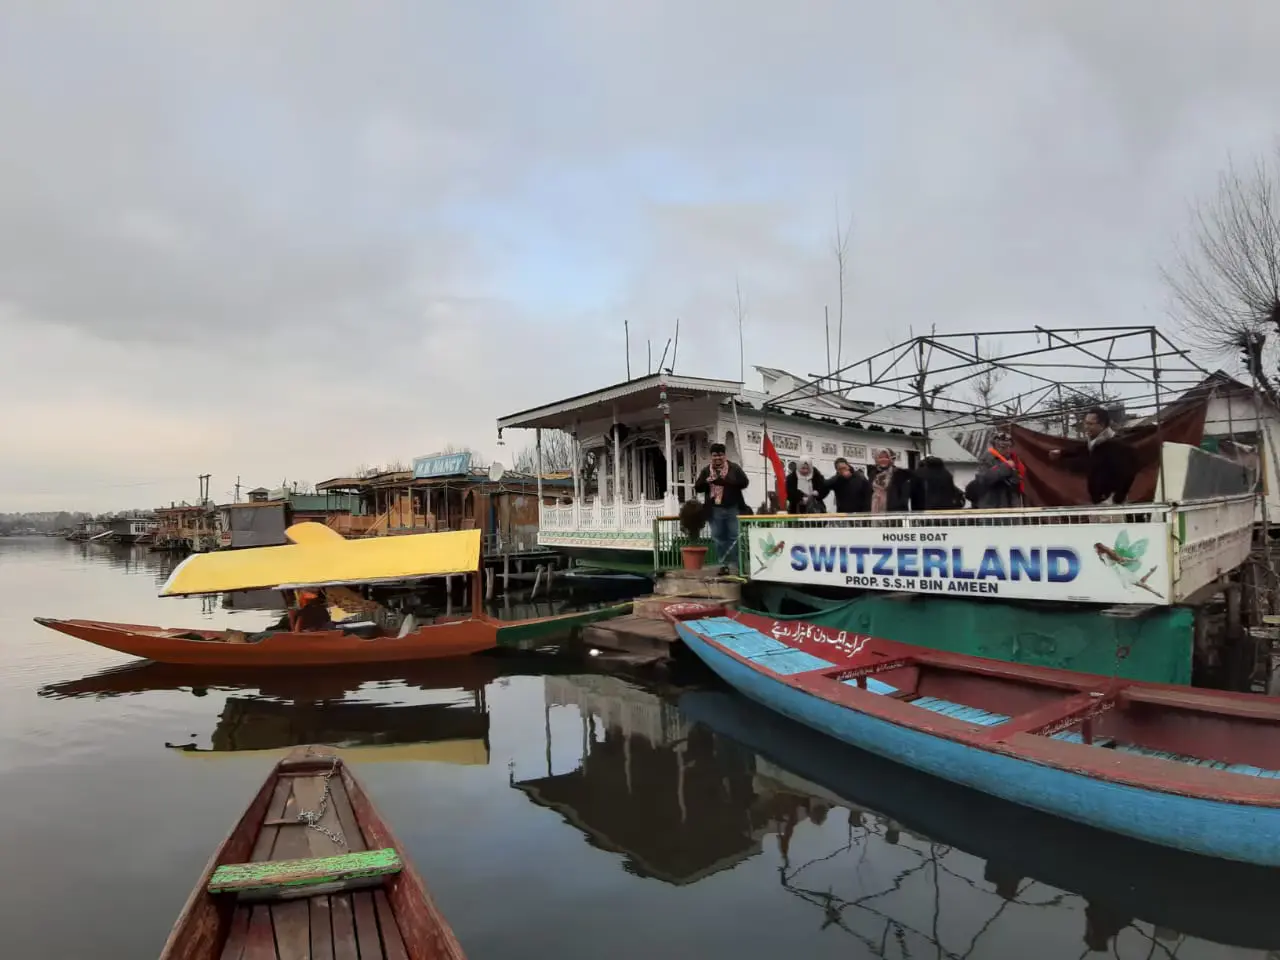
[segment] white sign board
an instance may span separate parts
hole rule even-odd
[[[1158,523],[1086,524],[1008,526],[962,526],[919,529],[839,526],[791,527],[772,524],[746,525],[751,579],[787,584],[937,594],[953,597],[973,596],[1118,604],[1168,604],[1171,588],[1166,525]]]

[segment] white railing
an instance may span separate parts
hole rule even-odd
[[[666,500],[648,500],[637,503],[603,504],[597,499],[585,503],[549,506],[543,505],[540,510],[540,527],[543,533],[560,532],[612,532],[616,531],[651,534],[654,520],[660,517],[674,515],[679,507],[673,497]]]

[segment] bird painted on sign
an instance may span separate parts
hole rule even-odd
[[[758,557],[758,565],[755,571],[757,574],[775,558],[783,553],[786,545],[784,541],[775,542],[771,532],[760,543],[760,551]]]
[[[1119,580],[1126,586],[1133,586],[1146,591],[1161,599],[1161,594],[1146,583],[1159,567],[1154,565],[1142,576],[1138,577],[1148,542],[1145,538],[1131,543],[1126,531],[1121,531],[1113,548],[1099,542],[1094,545],[1095,552],[1105,565],[1114,572]]]

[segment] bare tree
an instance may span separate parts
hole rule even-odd
[[[549,430],[542,433],[542,468],[544,473],[562,471],[572,471],[574,463],[575,443],[569,433],[557,430]],[[538,458],[536,444],[528,444],[516,454],[512,466],[514,471],[528,475],[537,475]],[[580,475],[585,479],[593,478],[595,467],[595,459],[593,455],[583,452],[579,461]]]
[[[1083,387],[1062,390],[1060,394],[1048,395],[1036,406],[1030,416],[1042,422],[1059,422],[1064,436],[1082,434],[1085,415],[1094,408],[1101,407],[1111,412],[1114,424],[1118,429],[1122,415],[1122,406],[1114,395],[1104,387],[1096,388]]]
[[[1251,376],[1272,401],[1280,404],[1280,395],[1272,363],[1263,359],[1280,335],[1280,191],[1277,186],[1279,150],[1270,163],[1261,158],[1245,173],[1232,164],[1220,176],[1213,198],[1194,205],[1191,215],[1193,236],[1189,247],[1180,245],[1175,268],[1162,271],[1174,297],[1177,317],[1192,343],[1216,353],[1236,351]]]
[[[410,470],[411,466],[399,460],[392,460],[381,466],[362,464],[356,468],[352,475],[357,478],[366,478],[386,473],[404,472]]]
[[[471,467],[486,467],[490,464],[488,458],[480,451],[470,446],[448,443],[439,451],[441,455],[464,454],[471,454]]]
[[[977,404],[983,413],[990,413],[992,409],[996,390],[1007,374],[1007,370],[991,361],[999,356],[1000,348],[998,343],[992,348],[979,349],[977,354],[982,362],[981,371],[972,379],[971,386]]]
[[[837,265],[838,283],[837,336],[835,370],[842,368],[842,352],[845,300],[847,285],[847,268],[848,250],[853,222],[852,213],[842,227],[838,198],[835,207],[835,231],[832,246]]]

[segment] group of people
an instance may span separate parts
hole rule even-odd
[[[980,457],[976,475],[961,492],[941,458],[926,455],[915,468],[898,466],[894,452],[884,447],[876,451],[873,464],[865,474],[842,457],[834,460],[835,474],[828,478],[815,468],[809,456],[790,464],[786,478],[786,514],[827,513],[826,499],[831,496],[836,514],[912,512],[962,509],[967,503],[978,509],[1017,508],[1025,504],[1026,467],[1018,456],[1009,433],[999,430]],[[1088,411],[1083,422],[1087,445],[1079,451],[1051,450],[1050,459],[1074,465],[1085,476],[1090,501],[1095,504],[1124,504],[1137,472],[1131,449],[1116,441],[1109,413],[1101,407]],[[710,462],[697,477],[694,489],[705,497],[712,537],[727,567],[736,567],[739,514],[750,513],[743,491],[750,485],[742,467],[727,460],[725,445],[717,443],[710,446]],[[785,511],[772,492],[755,512],[762,515]]]

